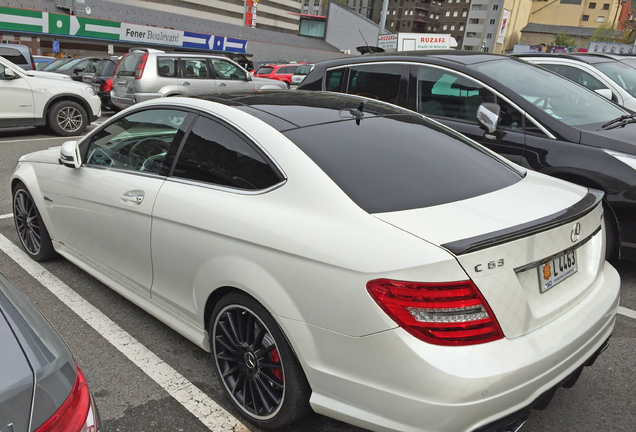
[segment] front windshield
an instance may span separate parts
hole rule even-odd
[[[81,58],[76,58],[78,59],[73,59],[70,61],[64,64],[63,64],[57,68],[58,71],[69,70],[74,67],[79,63],[83,61],[83,59]]]
[[[613,62],[601,63],[595,65],[595,67],[606,75],[632,96],[636,96],[636,69],[618,61]]]
[[[575,126],[605,123],[626,113],[605,98],[557,74],[524,62],[505,60],[498,60],[475,65],[475,69],[485,74],[514,91],[548,115],[568,125]]]

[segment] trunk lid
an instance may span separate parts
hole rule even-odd
[[[507,338],[519,337],[555,319],[577,303],[595,287],[604,264],[605,240],[603,225],[602,193],[529,172],[524,180],[508,187],[482,196],[433,207],[374,215],[386,222],[450,251],[487,300]],[[435,220],[436,224],[427,224],[426,220]]]

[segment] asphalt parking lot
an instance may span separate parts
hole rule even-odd
[[[100,412],[105,431],[260,431],[255,427],[241,423],[239,412],[235,411],[217,383],[209,355],[78,268],[61,258],[40,265],[33,262],[20,251],[12,219],[9,179],[19,156],[33,151],[59,145],[67,139],[41,133],[33,128],[0,130],[0,231],[0,270],[29,297],[65,338],[87,378]],[[534,432],[633,431],[636,418],[636,264],[617,261],[616,266],[622,278],[621,307],[610,346],[591,368],[586,368],[576,385],[570,389],[559,389],[548,409],[533,412],[523,431]],[[311,415],[286,431],[356,431],[360,429],[317,415]],[[108,113],[97,122],[107,119]]]

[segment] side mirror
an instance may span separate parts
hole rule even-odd
[[[59,163],[67,167],[78,169],[81,165],[81,155],[80,157],[78,142],[76,141],[67,141],[62,144],[60,151]]]
[[[497,126],[500,119],[500,106],[494,103],[485,102],[480,105],[477,110],[476,117],[479,122],[487,132],[486,138],[494,139],[497,137],[491,136],[498,130]]]
[[[599,89],[595,90],[596,93],[610,100],[612,100],[613,94],[611,90],[609,89],[603,88],[605,89]]]
[[[82,72],[86,69],[84,68],[75,68],[74,70],[73,68],[73,73],[78,74],[81,72]]]
[[[5,80],[11,80],[19,78],[19,76],[15,74],[16,73],[12,70],[8,68],[4,68],[4,76]]]

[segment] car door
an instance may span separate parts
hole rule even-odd
[[[105,126],[80,144],[83,165],[77,169],[60,167],[47,187],[47,198],[52,204],[50,209],[51,219],[56,221],[53,238],[74,254],[126,286],[148,296],[152,281],[152,261],[150,251],[151,216],[156,197],[165,180],[167,158],[182,135],[180,130],[188,113],[174,109],[147,109],[130,113]]]
[[[431,117],[464,134],[505,157],[519,164],[523,156],[526,137],[525,132],[526,125],[534,125],[526,118],[525,114],[511,104],[501,95],[495,92],[487,86],[465,74],[442,67],[430,65],[411,65],[408,107],[420,113]],[[501,133],[495,136],[485,133],[478,121],[476,115],[478,107],[485,102],[495,103],[501,107],[500,123]]]
[[[217,91],[223,91],[244,90],[256,88],[255,87],[252,80],[248,76],[248,72],[243,69],[236,64],[228,60],[223,59],[211,58],[209,60],[215,79]]]
[[[154,207],[151,242],[155,276],[152,291],[153,300],[190,319],[193,323],[205,299],[198,298],[197,287],[208,287],[219,281],[201,280],[202,275],[209,274],[209,269],[224,263],[224,257],[239,253],[246,243],[241,240],[250,219],[258,218],[264,193],[283,181],[283,177],[259,148],[239,131],[219,120],[200,115],[196,120],[179,153],[172,176],[167,179],[158,196]]]
[[[2,103],[0,103],[0,124],[13,124],[18,119],[27,119],[32,120],[34,117],[34,100],[32,90],[27,78],[21,76],[18,72],[11,68],[0,63],[0,93],[2,96]],[[13,75],[6,74],[7,69],[13,73]]]
[[[179,91],[185,95],[193,95],[211,93],[216,92],[216,84],[205,57],[196,58],[188,57],[179,59],[180,66]]]

